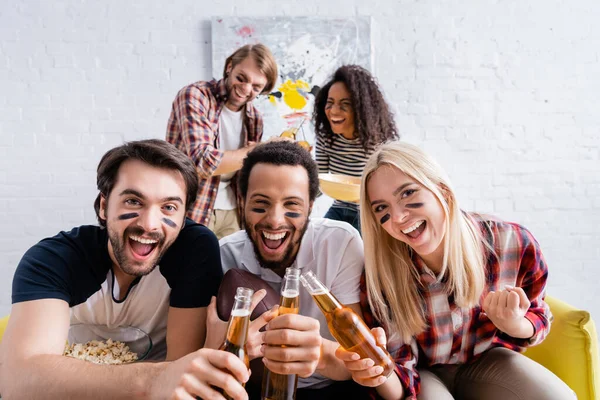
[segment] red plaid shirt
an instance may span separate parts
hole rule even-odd
[[[224,153],[219,147],[219,117],[227,99],[227,90],[224,80],[212,80],[207,82],[201,81],[194,83],[183,88],[179,91],[173,103],[166,134],[166,140],[174,145],[189,156],[196,164],[199,177],[199,187],[196,201],[188,212],[188,217],[201,224],[208,225],[210,220],[221,177],[212,175],[220,163]],[[260,142],[263,131],[263,121],[261,115],[252,104],[247,104],[243,127],[243,147],[247,146],[248,141]],[[231,180],[231,186],[238,200],[238,218],[241,224],[242,219],[241,200],[237,188],[237,172]]]
[[[498,330],[479,306],[469,309],[460,309],[454,302],[453,297],[444,293],[444,283],[436,278],[417,255],[412,258],[421,275],[420,293],[423,299],[427,329],[412,339],[410,343],[405,343],[398,339],[388,339],[387,347],[396,363],[396,372],[404,388],[406,398],[415,399],[420,390],[420,379],[416,368],[417,364],[425,367],[437,364],[462,364],[472,362],[483,353],[493,347],[504,347],[521,352],[525,347],[541,343],[549,331],[552,317],[549,309],[545,301],[545,287],[548,273],[546,264],[538,243],[529,231],[520,225],[474,214],[469,214],[475,223],[479,225],[488,243],[492,243],[496,254],[490,254],[486,263],[487,284],[480,299],[480,305],[489,292],[504,289],[505,285],[522,287],[532,304],[525,316],[534,326],[534,335],[529,339],[519,339],[511,337]],[[364,272],[361,281],[361,304],[366,322],[370,327],[379,326],[368,305]],[[387,337],[391,338],[390,331],[386,329]]]

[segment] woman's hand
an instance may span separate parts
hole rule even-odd
[[[529,338],[534,334],[533,325],[524,317],[530,307],[531,303],[523,289],[519,287],[506,286],[505,289],[497,292],[492,291],[487,294],[484,300],[482,307],[488,317],[497,328],[510,336],[518,338]]]
[[[387,377],[381,375],[384,369],[382,366],[376,365],[372,359],[368,358],[361,359],[359,354],[347,351],[341,346],[339,346],[335,353],[336,357],[343,361],[346,367],[351,374],[354,381],[363,386],[372,387],[377,387],[386,382]],[[377,342],[377,345],[385,347],[387,341],[384,330],[380,326],[371,330]]]

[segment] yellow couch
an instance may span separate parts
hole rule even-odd
[[[2,338],[8,322],[8,316],[5,317],[1,318],[0,319],[0,343],[2,340]]]
[[[540,345],[532,347],[526,350],[525,355],[544,366],[553,372],[575,391],[579,400],[600,400],[600,365],[598,343],[598,338],[594,322],[587,311],[579,310],[568,304],[551,296],[547,296],[546,301],[549,306],[554,317],[549,335]]]

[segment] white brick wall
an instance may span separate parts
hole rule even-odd
[[[373,15],[374,19],[375,72],[397,112],[397,122],[405,139],[420,144],[437,156],[450,173],[465,209],[489,212],[527,225],[541,242],[550,268],[549,292],[576,305],[591,310],[600,322],[600,296],[595,284],[600,278],[600,112],[600,27],[600,3],[596,0],[450,0],[240,1],[174,0],[169,7],[165,1],[3,0],[0,15],[0,315],[9,312],[12,273],[25,250],[40,239],[76,225],[94,222],[95,168],[102,153],[123,141],[151,137],[163,138],[172,99],[179,88],[194,80],[210,78],[210,17],[216,15],[264,16],[320,15],[325,16]],[[323,214],[328,203],[321,199],[315,213]]]

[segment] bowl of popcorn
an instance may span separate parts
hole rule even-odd
[[[152,347],[152,341],[148,334],[140,329],[129,326],[124,326],[108,328],[108,326],[83,324],[75,324],[70,327],[64,353],[63,355],[92,362],[98,364],[124,364],[144,360],[148,355]]]
[[[341,174],[321,173],[319,175],[319,179],[321,191],[331,198],[342,201],[357,203],[360,197],[360,186],[361,178]]]

